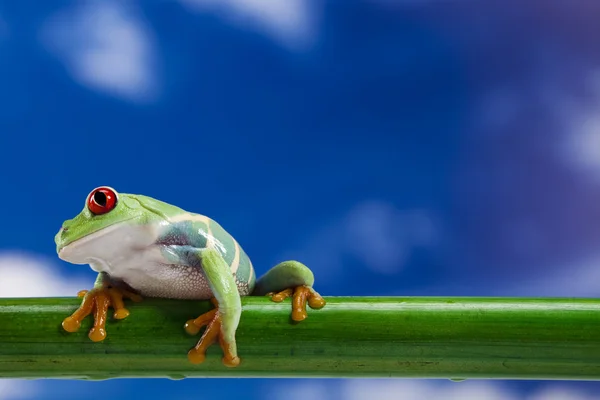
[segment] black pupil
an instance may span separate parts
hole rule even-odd
[[[107,203],[107,197],[105,193],[99,191],[94,194],[94,201],[99,205],[103,207],[105,207]]]

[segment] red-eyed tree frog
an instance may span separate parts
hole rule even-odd
[[[292,320],[301,321],[307,317],[306,304],[315,309],[325,307],[325,300],[313,289],[314,275],[308,267],[298,261],[283,261],[257,280],[251,261],[238,242],[215,221],[206,216],[190,212],[147,196],[119,193],[109,186],[103,186],[92,190],[86,198],[83,210],[72,219],[65,221],[55,237],[56,248],[59,258],[73,264],[89,265],[98,275],[93,289],[78,293],[83,299],[79,308],[61,323],[67,332],[77,332],[83,319],[94,311],[94,323],[88,335],[92,341],[103,341],[107,335],[105,325],[109,306],[114,309],[114,319],[125,319],[130,312],[125,308],[123,298],[140,301],[142,296],[175,299],[211,300],[216,308],[184,324],[185,330],[191,334],[197,334],[204,325],[206,330],[196,346],[188,352],[188,359],[193,363],[204,362],[206,349],[215,341],[219,342],[224,353],[223,362],[226,366],[234,367],[240,364],[236,343],[236,332],[242,311],[241,296],[268,295],[277,303],[292,296]]]

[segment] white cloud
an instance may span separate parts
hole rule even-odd
[[[559,143],[563,150],[561,154],[565,157],[567,164],[592,177],[600,178],[600,70],[595,70],[587,74],[586,87],[588,95],[583,101],[564,93],[560,96],[555,96],[554,109],[555,115],[559,116],[565,133],[565,140]]]
[[[586,258],[582,261],[574,261],[565,265],[549,268],[547,274],[537,275],[533,280],[520,281],[514,285],[497,287],[492,289],[494,293],[490,295],[511,296],[554,297],[596,297],[600,296],[600,288],[598,284],[600,280],[600,256]]]
[[[342,386],[342,398],[346,400],[395,400],[401,395],[403,400],[414,400],[442,398],[448,400],[477,400],[481,399],[492,400],[507,400],[516,398],[514,394],[501,385],[481,381],[465,382],[448,382],[413,380],[368,380],[364,381],[352,380],[345,382]]]
[[[345,380],[303,380],[289,381],[284,384],[271,385],[265,389],[269,398],[284,398],[288,400],[299,400],[309,398],[319,398],[335,400],[403,400],[439,399],[450,400],[539,400],[543,399],[554,400],[590,400],[594,398],[580,390],[554,383],[545,384],[537,391],[530,395],[524,395],[509,388],[509,385],[499,381],[464,381],[460,383],[438,380],[394,379],[349,379]]]
[[[41,390],[40,386],[37,382],[25,380],[11,379],[0,379],[0,400],[13,400],[32,399],[40,396]]]
[[[532,90],[534,95],[524,99],[531,103],[537,102],[545,106],[548,114],[552,116],[562,139],[555,142],[555,152],[568,168],[572,168],[589,177],[600,181],[600,69],[592,69],[587,67],[579,74],[585,77],[583,82],[586,90],[585,97],[575,93],[571,93],[569,89],[555,82],[558,78],[551,79],[552,76],[542,79],[543,75],[539,76]]]
[[[217,13],[230,23],[240,27],[256,30],[271,37],[290,49],[297,50],[305,49],[313,43],[317,32],[317,3],[309,0],[266,1],[262,0],[179,0],[190,9],[202,12],[213,12]]]
[[[41,39],[46,48],[62,62],[75,80],[84,85],[114,96],[137,102],[146,102],[154,100],[158,94],[158,85],[155,74],[157,60],[150,31],[143,21],[138,11],[131,7],[130,3],[111,0],[103,1],[81,2],[71,8],[57,13],[46,21],[41,30]]]
[[[0,252],[0,297],[53,297],[64,296],[75,297],[78,291],[88,288],[94,283],[88,279],[67,277],[61,275],[53,262],[43,257],[15,251],[16,252]]]
[[[572,111],[568,121],[568,131],[566,135],[566,153],[569,163],[583,172],[592,174],[600,178],[600,90],[598,90],[596,101],[590,106],[582,107],[578,112]]]
[[[463,285],[459,280],[436,282],[428,286],[422,286],[418,289],[423,293],[440,293],[451,296],[456,295],[460,296],[483,295],[487,296],[516,297],[588,297],[593,298],[600,297],[600,287],[597,282],[600,281],[600,254],[594,256],[582,257],[578,260],[574,259],[567,263],[556,265],[548,265],[546,269],[547,272],[523,279],[515,279],[511,282],[502,281],[484,280],[475,285],[467,283]],[[390,294],[401,296],[406,294],[401,292],[395,292]]]
[[[543,388],[531,396],[529,396],[527,400],[597,400],[599,396],[588,394],[566,386],[563,387],[561,383],[550,385]]]

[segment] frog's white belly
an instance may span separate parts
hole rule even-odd
[[[208,299],[213,297],[212,292],[205,274],[200,266],[196,267],[177,264],[173,264],[164,258],[159,248],[154,245],[144,250],[139,250],[125,254],[121,257],[111,260],[99,260],[91,265],[94,270],[108,273],[111,278],[122,280],[143,296],[180,299]]]
[[[200,268],[169,264],[156,263],[154,264],[146,264],[148,268],[143,271],[135,271],[131,270],[122,277],[114,276],[121,279],[144,296],[149,297],[171,298],[178,299],[208,299],[213,297],[212,291],[209,285],[205,275]]]

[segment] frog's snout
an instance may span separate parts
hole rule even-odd
[[[58,251],[61,244],[64,243],[66,235],[70,228],[66,225],[62,225],[58,232],[56,234],[54,239],[57,246],[57,251]]]

